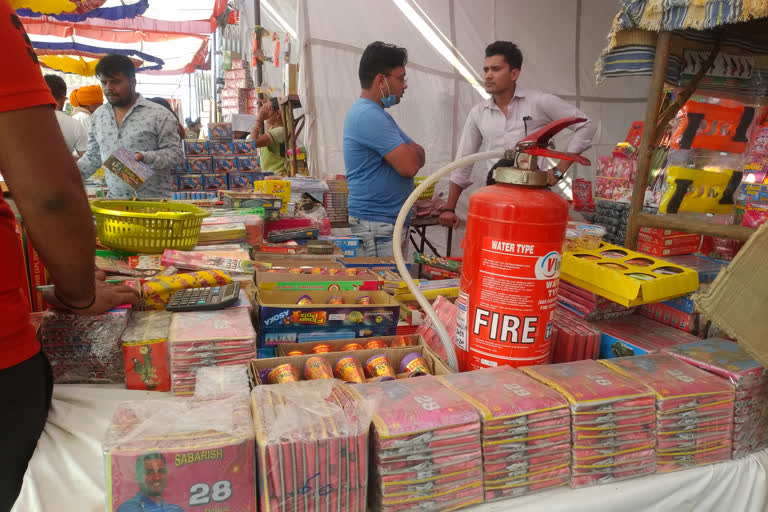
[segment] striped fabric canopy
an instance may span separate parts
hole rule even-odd
[[[725,60],[732,56],[749,56],[750,72],[735,76],[705,77],[699,88],[724,89],[747,94],[764,94],[768,87],[768,3],[764,0],[619,0],[620,10],[615,18],[609,34],[609,44],[596,63],[595,72],[598,83],[606,77],[615,76],[651,75],[655,53],[657,33],[661,31],[673,32],[665,80],[672,85],[684,85],[692,74],[685,72],[686,59],[692,59],[691,53],[697,50],[708,52],[714,42],[722,38],[721,54],[724,59],[723,66],[727,66]]]

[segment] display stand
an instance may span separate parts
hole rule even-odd
[[[658,34],[652,74],[646,107],[644,127],[638,153],[638,164],[635,177],[626,237],[626,247],[633,250],[637,247],[638,234],[641,227],[650,227],[674,230],[739,240],[746,240],[754,233],[756,229],[734,225],[721,225],[670,215],[653,215],[643,212],[643,205],[650,167],[653,145],[663,132],[687,99],[695,92],[696,87],[717,56],[724,33],[712,48],[708,57],[690,83],[678,93],[679,99],[660,116],[660,109],[672,33],[665,31]]]
[[[290,153],[291,157],[287,157],[288,164],[287,169],[290,176],[296,176],[298,168],[297,144],[297,140],[304,127],[305,121],[305,114],[303,113],[297,117],[295,111],[302,108],[300,100],[297,95],[290,95],[279,99],[282,116],[286,132],[286,156]]]
[[[423,253],[426,245],[432,251],[435,256],[441,257],[439,252],[430,241],[427,236],[427,228],[434,226],[440,227],[439,218],[431,215],[426,217],[414,217],[411,224],[408,235],[411,243],[418,252]],[[453,232],[453,228],[447,228],[447,238],[446,253],[445,257],[451,257],[451,251]],[[420,264],[417,272],[421,273],[422,266]]]

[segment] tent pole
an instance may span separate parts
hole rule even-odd
[[[192,75],[190,72],[188,75],[188,86],[189,110],[188,114],[187,114],[190,119],[194,119],[193,115],[192,92]]]
[[[639,155],[636,173],[634,180],[625,246],[631,250],[635,250],[637,246],[637,239],[640,227],[638,215],[642,212],[652,153],[652,147],[655,141],[655,135],[658,116],[661,103],[667,62],[670,48],[671,32],[660,32],[658,36],[654,61],[652,78],[650,83],[641,141],[638,151]]]
[[[255,28],[258,32],[259,44],[259,48],[261,48],[261,29],[260,0],[253,0],[254,6],[254,24]],[[257,88],[261,88],[263,81],[263,68],[262,70],[263,64],[261,59],[257,59],[256,70],[256,76],[255,76]],[[263,96],[260,91],[257,97],[262,98]]]
[[[211,120],[212,124],[218,122],[218,110],[216,96],[216,72],[217,66],[216,62],[217,40],[218,25],[213,32],[212,39],[211,62]]]

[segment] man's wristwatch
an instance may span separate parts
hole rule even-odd
[[[555,167],[552,169],[554,177],[559,181],[563,179],[564,175],[564,173],[557,168]]]

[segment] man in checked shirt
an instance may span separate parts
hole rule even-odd
[[[95,70],[108,104],[102,105],[93,113],[86,153],[76,162],[84,179],[93,174],[116,149],[123,147],[134,153],[134,158],[149,165],[155,173],[135,193],[140,198],[171,198],[171,169],[184,161],[182,146],[178,131],[178,120],[167,109],[146,99],[136,92],[135,66],[132,60],[122,55],[110,54],[100,60]],[[134,190],[110,171],[104,174],[111,198],[134,198]]]

